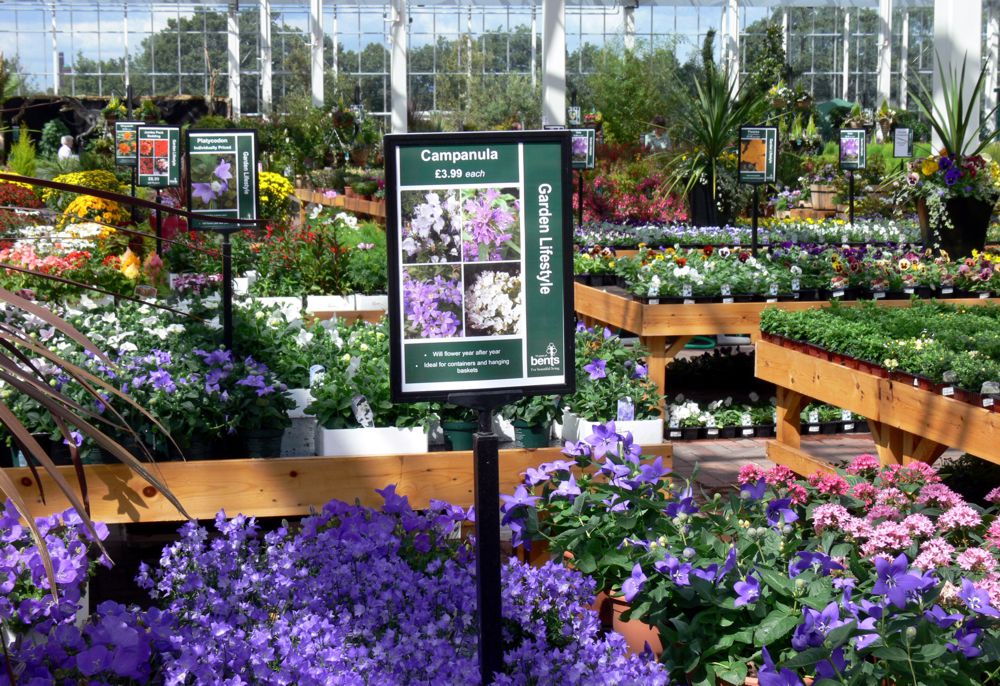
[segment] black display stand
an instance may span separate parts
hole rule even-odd
[[[523,393],[508,392],[456,393],[448,396],[447,402],[479,411],[478,428],[473,440],[473,447],[475,499],[476,565],[478,624],[478,651],[482,686],[493,683],[493,675],[503,669],[500,535],[499,468],[498,437],[493,430],[494,411],[523,397]]]

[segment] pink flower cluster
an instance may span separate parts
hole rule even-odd
[[[17,244],[12,247],[0,250],[0,262],[46,274],[60,274],[78,268],[90,258],[90,253],[83,251],[74,251],[64,255],[50,254],[42,256],[38,255],[30,244]]]

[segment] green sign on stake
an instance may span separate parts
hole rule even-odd
[[[841,129],[839,137],[839,165],[842,170],[862,170],[866,169],[867,140],[866,131],[862,129]]]
[[[137,129],[144,124],[140,121],[115,122],[114,140],[115,144],[115,164],[121,166],[128,166],[135,167],[137,163]]]
[[[143,125],[138,128],[137,136],[138,146],[137,186],[161,188],[180,186],[180,128],[173,126],[155,126]]]
[[[740,183],[757,185],[776,182],[776,166],[778,131],[776,127],[764,126],[742,126],[740,132],[738,178]]]
[[[513,390],[537,394],[566,392],[574,378],[572,306],[571,220],[570,135],[567,131],[393,135],[385,136],[388,241],[390,257],[390,318],[392,334],[392,388],[395,401],[448,397],[452,393]]]
[[[188,209],[193,213],[205,215],[205,219],[191,218],[190,227],[196,230],[233,230],[239,227],[230,222],[211,221],[212,216],[252,220],[257,218],[258,194],[257,163],[257,142],[255,130],[190,130],[187,135],[188,175]]]
[[[589,128],[583,129],[570,129],[571,139],[572,169],[593,169],[595,166],[596,150],[596,133],[595,129]]]

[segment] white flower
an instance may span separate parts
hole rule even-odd
[[[484,271],[477,275],[472,285],[465,292],[465,308],[469,323],[472,327],[493,335],[506,335],[519,333],[522,327],[523,313],[523,297],[520,278],[506,272]]]

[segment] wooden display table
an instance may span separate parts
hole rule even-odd
[[[760,314],[765,308],[775,307],[787,310],[801,310],[830,306],[830,301],[805,301],[684,304],[645,304],[626,295],[575,283],[575,310],[579,318],[589,326],[600,324],[636,334],[649,353],[649,374],[662,395],[665,389],[666,365],[697,335],[743,334],[755,341],[760,337]],[[910,300],[878,300],[879,306],[896,307],[909,305]],[[980,299],[955,299],[946,301],[953,304],[970,305],[983,304]],[[840,303],[845,306],[857,305],[859,301],[849,301]]]
[[[768,442],[768,458],[801,474],[808,474],[818,470],[833,471],[830,465],[808,455],[801,447],[800,413],[810,399],[838,406],[867,418],[882,464],[933,463],[949,446],[960,449],[1000,465],[1000,413],[869,373],[857,370],[764,340],[756,344],[756,376],[778,386],[777,402],[776,439]]]
[[[377,201],[356,197],[350,197],[340,194],[330,198],[322,192],[311,189],[296,188],[295,195],[302,203],[300,211],[300,223],[305,221],[305,204],[309,203],[342,208],[347,211],[368,216],[384,224],[386,220],[385,202],[381,200]]]
[[[240,513],[256,516],[303,516],[333,498],[351,502],[357,499],[365,506],[379,506],[383,500],[375,491],[395,482],[399,494],[407,495],[413,508],[425,508],[433,497],[464,507],[474,504],[473,460],[471,450],[420,454],[359,457],[311,457],[221,460],[158,463],[152,469],[195,519],[212,519],[221,508],[230,516]],[[85,465],[93,520],[111,523],[182,521],[184,517],[150,484],[123,465]],[[70,506],[53,481],[42,472],[42,481],[47,502],[42,504],[32,473],[26,468],[5,469],[36,518],[65,510]],[[513,492],[527,468],[562,457],[560,447],[537,449],[500,449],[500,492]],[[667,467],[672,462],[672,446],[667,443],[643,448],[645,454],[663,456]],[[65,479],[76,485],[73,467],[59,467]]]

